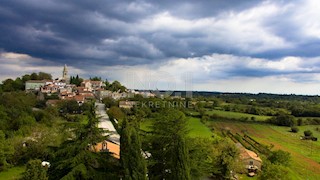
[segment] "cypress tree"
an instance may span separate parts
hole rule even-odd
[[[78,86],[80,86],[81,83],[79,77],[77,73],[77,76],[75,78],[75,84]]]
[[[124,119],[122,126],[120,142],[121,142],[120,153],[120,159],[123,170],[123,172],[124,180],[145,180],[146,178],[146,164],[141,152],[141,144],[139,136],[135,128],[136,127],[131,127],[128,123],[126,119]]]
[[[120,145],[121,143],[120,150],[120,159],[121,165],[123,169],[123,172],[124,180],[128,179],[129,180],[130,180],[130,171],[129,167],[130,163],[129,159],[130,153],[130,148],[129,150],[130,142],[130,134],[127,122],[127,119],[125,118],[122,123],[120,141]]]
[[[139,136],[135,128],[132,128],[131,132],[130,153],[130,166],[132,166],[132,171],[131,173],[132,179],[139,180],[145,180],[146,178],[146,165],[144,157],[142,155],[141,148],[141,144]]]
[[[186,145],[185,140],[188,132],[187,127],[187,122],[183,113],[180,111],[172,109],[164,109],[158,117],[154,123],[152,127],[153,128],[151,148],[150,151],[152,155],[150,159],[149,176],[152,179],[178,179],[189,180],[190,178],[189,156]]]
[[[74,77],[72,76],[70,76],[70,84],[74,84]]]
[[[173,155],[172,164],[172,179],[179,180],[189,180],[190,178],[190,173],[189,160],[188,153],[184,137],[180,136],[182,135],[177,135],[177,137],[175,139],[175,143],[172,154]]]

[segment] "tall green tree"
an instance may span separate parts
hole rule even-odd
[[[28,74],[22,76],[22,81],[25,82],[31,80],[31,76]]]
[[[33,80],[38,80],[38,76],[37,73],[33,72],[30,76],[30,79]]]
[[[44,72],[39,72],[38,75],[38,80],[52,80],[52,75]]]
[[[151,147],[150,151],[152,155],[150,159],[149,174],[150,178],[155,179],[190,179],[190,175],[189,158],[188,149],[185,143],[185,139],[187,136],[188,131],[186,118],[182,112],[174,109],[165,109],[159,113],[158,117],[152,126],[153,131],[152,134]]]
[[[91,78],[90,76],[90,80],[95,81],[101,81],[101,77],[96,76],[94,77]]]
[[[104,83],[105,83],[105,89],[107,89],[108,90],[111,84],[110,83],[107,78]]]
[[[214,152],[215,148],[211,139],[205,138],[200,138],[196,137],[198,138],[190,138],[187,140],[188,144],[189,154],[190,163],[191,175],[192,179],[196,180],[197,179],[201,179],[204,177],[209,176],[214,168],[214,161],[213,163],[214,155],[213,151]]]
[[[122,123],[121,129],[120,144],[121,144],[120,149],[120,160],[123,172],[123,177],[129,179],[130,177],[130,172],[129,167],[130,161],[129,163],[130,147],[130,133],[128,125],[127,119],[124,119]]]
[[[125,119],[125,115],[123,111],[118,107],[114,106],[112,106],[108,111],[108,113],[110,117],[110,118],[114,118],[120,121],[123,121],[121,120]]]
[[[230,172],[232,171],[236,171],[237,169],[237,162],[239,155],[239,151],[232,142],[230,142],[226,139],[218,141],[217,141],[215,145],[214,144],[215,149],[213,158],[214,166],[213,171],[213,175],[219,178],[229,179],[231,175]]]
[[[70,139],[64,142],[55,154],[55,157],[52,161],[52,166],[49,171],[50,179],[104,179],[112,175],[113,170],[108,169],[113,165],[111,155],[107,152],[95,152],[93,146],[105,139],[102,135],[103,130],[97,127],[98,120],[95,114],[94,104],[92,104],[90,111],[86,112],[86,114],[88,117],[88,124],[78,124],[75,126],[68,127],[69,131],[71,130],[72,134]]]
[[[11,79],[6,79],[6,80],[2,82],[2,89],[4,92],[8,92],[15,91],[14,87],[15,81]]]
[[[174,139],[174,148],[171,150],[173,150],[172,155],[174,155],[172,158],[172,178],[176,180],[186,180],[191,179],[190,176],[189,157],[185,140],[185,137],[182,136],[184,135],[178,134],[177,135]]]
[[[8,156],[13,154],[14,151],[11,145],[12,144],[10,144],[6,141],[5,134],[0,129],[0,172],[7,169],[9,165],[7,162],[7,158]]]
[[[5,129],[12,130],[18,130],[24,125],[29,125],[35,122],[35,119],[33,118],[32,111],[32,107],[34,107],[36,103],[36,99],[34,95],[30,94],[26,94],[25,92],[12,92],[8,93],[0,94],[0,107],[3,106],[0,109],[0,116],[3,116],[4,118],[0,120],[0,125],[4,123],[5,126],[0,127],[0,129],[7,128]]]
[[[146,179],[146,163],[143,156],[142,157],[141,148],[141,144],[139,136],[136,130],[136,128],[129,124],[128,123],[126,119],[125,118],[122,124],[120,143],[121,141],[120,154],[120,159],[123,170],[123,179],[126,180],[141,180]]]
[[[102,99],[102,101],[106,106],[107,108],[111,108],[113,106],[117,106],[118,104],[117,103],[113,98],[109,97],[106,97]]]
[[[121,84],[119,81],[115,81],[113,82],[109,85],[108,90],[114,91],[118,91],[123,92],[126,90],[126,87],[122,85]]]
[[[70,84],[73,84],[77,86],[80,86],[83,81],[83,79],[78,76],[80,75],[76,75],[76,77],[72,76],[70,78]]]
[[[8,129],[8,124],[10,120],[10,119],[6,111],[6,110],[5,106],[1,105],[0,106],[0,130],[4,130],[3,131]]]

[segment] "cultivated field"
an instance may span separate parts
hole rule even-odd
[[[298,127],[300,130],[297,134],[289,132],[290,128],[288,127],[282,127],[264,124],[248,123],[243,122],[225,121],[214,120],[209,122],[208,125],[214,127],[217,133],[222,129],[228,129],[232,132],[241,134],[245,131],[252,137],[259,142],[266,145],[274,145],[274,150],[281,149],[285,151],[290,152],[292,156],[292,160],[289,174],[292,179],[320,179],[320,141],[312,141],[300,140],[299,137],[303,135],[303,131],[309,129],[313,131],[314,136],[320,138],[320,132],[315,130],[316,127],[320,127],[319,125],[317,126],[302,126]]]
[[[249,121],[253,116],[256,121],[264,121],[271,117],[269,116],[262,116],[249,114],[245,113],[235,112],[219,110],[210,110],[205,113],[209,115],[215,114],[222,117],[229,118],[234,118],[238,119],[243,118],[248,118]]]

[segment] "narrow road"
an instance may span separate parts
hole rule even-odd
[[[104,104],[96,102],[95,104],[96,106],[96,113],[99,118],[99,122],[98,127],[108,131],[105,135],[107,135],[109,136],[109,140],[115,143],[120,145],[120,136],[117,132],[109,118],[108,114],[106,113],[105,106]]]

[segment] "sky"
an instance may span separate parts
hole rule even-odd
[[[227,0],[173,0],[152,1],[102,0],[89,1],[85,0],[30,0],[26,1],[16,0],[0,0],[0,80],[17,77],[27,73],[43,71],[50,73],[55,77],[62,77],[62,67],[67,64],[70,76],[78,74],[85,78],[97,76],[110,81],[118,80],[129,88],[141,89],[186,90],[232,92],[295,94],[318,95],[320,91],[320,0],[270,0],[266,1],[256,0],[237,1]]]

